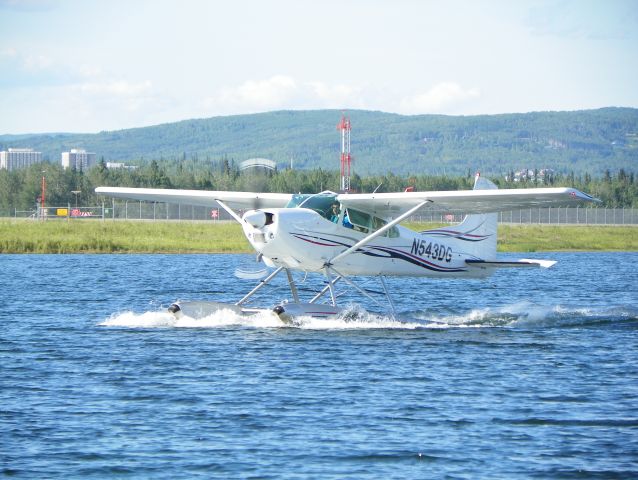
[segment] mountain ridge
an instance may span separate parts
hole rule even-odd
[[[403,175],[418,174],[457,175],[478,169],[487,174],[500,175],[516,170],[549,168],[561,173],[601,175],[607,170],[638,170],[638,108],[607,107],[594,110],[516,113],[463,116],[435,115],[407,115],[365,110],[347,110],[352,126],[353,171],[362,176],[391,172]],[[149,161],[174,162],[187,158],[205,162],[226,158],[239,162],[252,157],[270,158],[283,168],[293,163],[295,168],[335,170],[339,168],[340,135],[336,127],[342,114],[342,110],[281,110],[271,112],[192,119],[149,126],[87,134],[64,133],[0,135],[0,149],[29,147],[42,152],[45,159],[58,163],[62,151],[81,147],[108,161],[142,164]]]

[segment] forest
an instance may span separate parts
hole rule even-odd
[[[463,177],[468,169],[479,170],[488,176],[497,177],[522,169],[540,170],[551,169],[561,178],[588,175],[602,180],[608,171],[615,172],[612,177],[638,169],[638,108],[604,108],[595,110],[466,116],[422,115],[406,115],[360,110],[347,111],[352,124],[351,143],[354,171],[363,178],[383,176],[388,172],[403,176]],[[61,152],[76,148],[85,149],[106,162],[120,162],[141,167],[138,176],[150,171],[153,159],[168,172],[182,165],[187,171],[189,163],[207,166],[224,159],[232,159],[237,162],[257,157],[275,160],[281,175],[316,176],[308,172],[328,172],[338,168],[342,137],[336,127],[343,112],[336,110],[315,110],[311,111],[283,111],[198,119],[132,129],[85,134],[63,133],[12,135],[0,135],[0,150],[11,148],[30,148],[42,152],[44,160],[59,164]],[[197,173],[201,182],[212,181],[211,174]],[[296,173],[284,173],[292,165]],[[183,182],[171,176],[173,183]]]
[[[94,206],[101,203],[93,191],[98,186],[117,186],[217,190],[252,191],[293,193],[311,193],[327,190],[337,191],[340,183],[340,174],[338,170],[310,169],[283,169],[270,172],[255,170],[241,171],[235,161],[223,158],[210,162],[201,161],[167,162],[152,161],[135,169],[107,169],[104,161],[86,171],[71,169],[63,169],[61,165],[46,162],[23,169],[10,171],[0,169],[0,216],[12,216],[15,210],[29,210],[34,208],[41,194],[43,176],[46,184],[45,203],[50,206]],[[582,175],[570,174],[534,175],[530,178],[515,182],[511,176],[488,176],[501,188],[521,188],[547,186],[572,186],[601,199],[605,207],[629,207],[638,208],[638,179],[635,173],[621,169],[614,172],[606,170],[602,176],[595,178],[588,174]],[[474,172],[468,169],[463,175],[399,175],[392,173],[363,176],[356,174],[352,177],[351,184],[353,190],[359,192],[397,192],[412,186],[417,191],[472,189]]]

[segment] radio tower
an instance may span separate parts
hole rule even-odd
[[[337,129],[341,131],[341,191],[345,193],[350,192],[350,177],[352,157],[350,151],[350,138],[351,126],[350,119],[343,114],[341,120],[337,126]]]

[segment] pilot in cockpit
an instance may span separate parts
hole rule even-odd
[[[340,210],[339,204],[337,203],[333,203],[332,205],[332,209],[330,217],[330,219],[333,223],[337,223],[339,218]]]
[[[349,217],[348,210],[346,209],[343,217],[343,221],[342,223],[344,227],[352,229],[354,228],[353,224],[350,222]]]

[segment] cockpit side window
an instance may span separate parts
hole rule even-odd
[[[369,214],[350,208],[348,210],[348,218],[349,222],[353,225],[354,230],[366,233],[370,232],[371,222],[371,217]]]
[[[373,232],[381,228],[387,224],[385,220],[351,208],[348,208],[346,214],[350,223],[352,224],[355,230],[365,233]],[[386,231],[383,236],[387,236],[391,238],[395,238],[399,236],[398,228],[397,230],[395,226]]]

